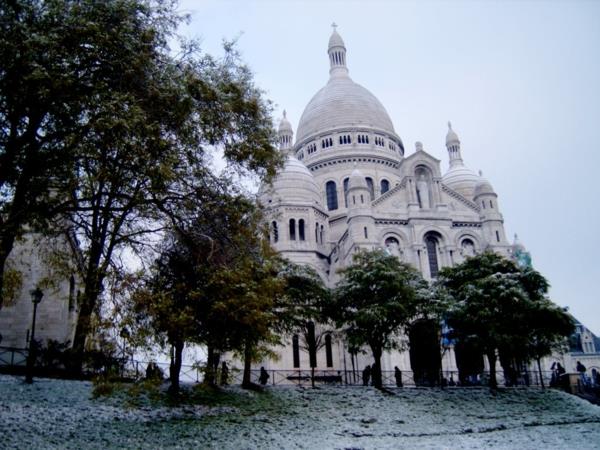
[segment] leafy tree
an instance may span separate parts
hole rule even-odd
[[[182,43],[182,52],[174,57],[167,44],[181,21],[172,2],[157,0],[123,0],[115,2],[47,0],[14,0],[0,9],[3,30],[0,47],[3,63],[0,73],[0,218],[0,276],[15,239],[28,226],[40,229],[49,224],[61,229],[70,223],[84,254],[83,289],[73,347],[76,355],[81,355],[92,324],[91,317],[99,308],[106,275],[119,266],[124,251],[139,251],[149,242],[146,236],[162,228],[164,216],[173,221],[183,206],[197,202],[196,193],[210,176],[208,166],[211,151],[221,149],[227,161],[239,172],[271,176],[281,159],[275,149],[269,107],[253,84],[249,70],[240,62],[233,47],[227,43],[225,57],[219,60],[200,53],[194,44]]]
[[[314,269],[305,265],[298,265],[290,262],[286,262],[284,269],[280,274],[285,283],[284,293],[278,300],[277,306],[278,318],[278,330],[289,335],[296,334],[302,335],[303,347],[309,354],[311,370],[311,380],[313,387],[315,383],[314,374],[316,363],[316,355],[319,349],[325,345],[325,337],[333,332],[327,312],[331,301],[331,292],[325,285],[322,279]]]
[[[373,372],[373,385],[382,388],[381,367],[381,358],[383,351],[398,346],[397,335],[414,318],[421,300],[419,293],[427,284],[418,272],[407,264],[401,262],[395,257],[378,250],[358,252],[354,257],[354,263],[341,271],[342,278],[335,291],[335,301],[331,313],[339,327],[343,327],[350,346],[356,348],[366,345],[370,347],[374,359]]]
[[[261,343],[274,341],[273,329],[276,318],[274,311],[275,300],[281,293],[283,282],[278,276],[280,260],[274,256],[260,230],[261,216],[253,203],[241,195],[221,190],[226,184],[219,184],[201,197],[203,210],[186,224],[182,222],[167,240],[160,256],[155,263],[150,276],[133,297],[133,321],[138,323],[138,331],[147,332],[146,337],[173,347],[172,383],[178,380],[183,347],[187,342],[206,345],[208,354],[205,381],[208,385],[215,385],[215,372],[221,353],[235,350],[245,358],[244,387],[250,387],[250,363]],[[172,391],[178,391],[178,385],[173,384]]]
[[[242,388],[256,389],[256,385],[251,382],[251,363],[266,354],[270,354],[269,345],[279,343],[279,337],[276,333],[277,322],[276,302],[283,292],[284,282],[278,275],[281,265],[281,260],[275,256],[267,241],[261,240],[256,252],[238,255],[231,265],[220,269],[209,287],[210,291],[209,296],[214,303],[206,320],[211,323],[210,344],[223,351],[232,350],[241,355],[244,363],[242,382]],[[227,347],[222,346],[225,342],[229,343]]]
[[[565,351],[567,348],[567,338],[575,331],[575,327],[573,319],[564,309],[557,306],[547,299],[543,299],[536,303],[529,312],[528,328],[526,336],[526,345],[527,357],[536,361],[541,382],[544,388],[544,384],[541,366],[541,359],[551,354],[555,351]]]
[[[487,357],[490,368],[490,387],[494,390],[497,386],[496,373],[497,351],[501,350],[504,357],[515,357],[531,355],[538,339],[546,340],[552,334],[551,342],[563,332],[563,327],[557,327],[552,330],[534,329],[538,317],[557,312],[556,308],[546,299],[548,284],[543,276],[531,268],[521,269],[512,262],[495,253],[485,252],[451,268],[445,268],[439,273],[438,284],[446,289],[453,300],[448,313],[448,323],[452,329],[454,337],[483,349]],[[542,346],[538,346],[538,351],[546,351]]]

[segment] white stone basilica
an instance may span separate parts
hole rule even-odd
[[[449,122],[446,143],[450,165],[443,173],[439,160],[425,151],[418,141],[415,152],[405,156],[405,147],[383,105],[373,94],[350,78],[347,66],[346,46],[334,27],[328,46],[330,64],[329,81],[311,99],[301,116],[294,144],[292,126],[284,115],[279,126],[280,145],[287,158],[284,167],[270,186],[260,188],[259,199],[269,214],[271,246],[291,261],[313,267],[332,288],[339,279],[338,270],[350,264],[354,253],[361,249],[383,248],[414,266],[430,281],[441,268],[462,262],[465,257],[489,249],[510,257],[512,246],[507,242],[497,196],[489,181],[477,175],[464,164],[459,139]],[[318,369],[343,369],[349,366],[342,343],[335,342],[318,354]],[[265,368],[308,368],[308,356],[286,346],[278,362],[264,362]],[[407,352],[395,353],[383,357],[382,370],[391,370],[397,365],[404,370],[411,370]],[[455,369],[453,358],[449,356],[445,369]],[[357,365],[370,364],[367,357]]]

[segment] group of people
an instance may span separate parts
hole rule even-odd
[[[221,371],[220,384],[223,385],[227,385],[229,376],[229,369],[226,363],[227,362],[223,362],[221,367]],[[268,380],[270,376],[266,370],[263,365],[260,370],[259,378],[258,378],[261,385],[266,385]]]
[[[368,365],[363,369],[362,376],[363,386],[368,386],[371,380],[372,374],[372,368]],[[397,387],[403,387],[402,374],[401,370],[396,366],[394,368],[394,375]]]

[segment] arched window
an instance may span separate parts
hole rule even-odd
[[[321,224],[320,231],[320,243],[323,244],[324,228],[323,224],[322,226]]]
[[[497,241],[498,242],[500,242],[500,238],[499,231],[496,230],[495,233]]]
[[[381,194],[383,194],[388,191],[389,191],[389,181],[385,179],[384,179],[380,181],[381,190]]]
[[[333,367],[332,346],[332,339],[330,334],[327,334],[325,337],[326,362],[326,366],[329,367]]]
[[[434,233],[428,233],[425,238],[425,242],[427,250],[429,266],[431,278],[436,278],[438,274],[439,268],[438,259],[437,255],[439,243],[438,239]]]
[[[370,194],[371,201],[372,200],[374,200],[374,186],[373,179],[369,177],[367,177],[365,178]]]
[[[272,224],[272,232],[273,242],[276,243],[277,243],[279,238],[278,233],[278,226],[276,221],[273,221]]]
[[[304,219],[300,219],[298,222],[298,229],[299,239],[300,241],[304,241],[305,239],[305,223]]]
[[[292,240],[296,240],[296,232],[295,219],[290,219],[289,222],[289,239]]]
[[[293,367],[295,368],[299,368],[300,366],[300,362],[299,343],[299,339],[298,334],[294,335],[292,339],[293,363]]]
[[[368,239],[368,228],[366,227],[364,227],[364,235],[365,239]]]
[[[315,226],[315,241],[318,245],[319,241],[319,223],[317,222]]]
[[[337,189],[335,181],[330,181],[326,183],[326,193],[328,210],[334,210],[338,209]]]
[[[345,178],[343,181],[344,198],[345,202],[345,207],[348,207],[348,196],[347,194],[348,192],[349,178]]]

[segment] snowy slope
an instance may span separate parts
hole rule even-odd
[[[372,388],[352,387],[327,387],[318,389],[286,387],[272,388],[263,393],[251,393],[232,387],[222,406],[145,407],[137,408],[126,407],[120,399],[92,400],[90,382],[39,379],[30,387],[19,378],[0,375],[0,448],[38,449],[47,448],[81,449],[140,448],[146,449],[175,448],[263,449],[268,448],[312,449],[377,448],[421,449],[600,449],[600,408],[563,392],[532,389],[504,390],[493,396],[485,389],[415,389],[393,390],[394,395],[386,395]]]

